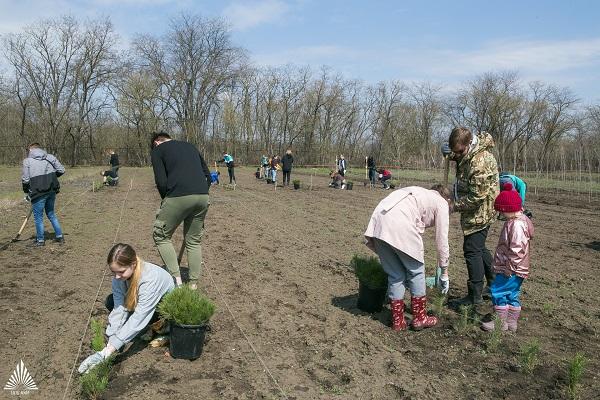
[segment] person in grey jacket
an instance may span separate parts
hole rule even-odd
[[[111,309],[106,330],[108,343],[104,349],[89,356],[80,365],[78,371],[84,373],[110,356],[145,330],[148,325],[158,319],[155,313],[158,305],[163,296],[175,287],[172,276],[164,269],[151,263],[143,261],[138,257],[134,249],[128,244],[118,243],[111,248],[107,258],[107,264],[113,274],[112,285],[112,294],[107,298],[106,307]]]
[[[61,244],[65,242],[60,224],[54,210],[56,194],[59,193],[60,186],[58,178],[65,173],[65,168],[56,157],[41,149],[39,143],[33,143],[28,146],[28,156],[23,160],[22,169],[22,186],[24,191],[31,202],[36,230],[36,239],[34,243],[35,246],[44,246],[45,242],[43,217],[45,212],[52,225],[55,232],[55,241]]]

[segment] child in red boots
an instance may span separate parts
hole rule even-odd
[[[496,314],[501,325],[501,330],[515,332],[517,328],[517,324],[521,309],[521,304],[519,298],[522,282],[529,276],[530,256],[530,241],[534,233],[534,228],[530,219],[523,214],[522,200],[518,192],[512,190],[512,183],[505,183],[500,193],[495,200],[494,208],[502,214],[506,219],[501,232],[495,255],[493,264],[496,275],[490,289],[492,300]],[[490,331],[494,329],[494,320],[482,323],[482,330]]]

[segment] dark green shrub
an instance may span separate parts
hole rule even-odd
[[[215,312],[215,306],[212,301],[187,285],[183,285],[173,290],[164,296],[158,307],[159,313],[164,319],[175,322],[181,325],[200,325],[206,323]]]
[[[367,257],[358,255],[354,255],[350,264],[353,269],[358,280],[368,287],[374,289],[387,287],[388,277],[377,258],[371,256]]]
[[[292,179],[292,183],[295,185],[300,185],[301,181],[297,179],[293,180]]]

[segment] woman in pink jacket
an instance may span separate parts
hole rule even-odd
[[[412,326],[416,330],[433,326],[437,323],[437,318],[426,314],[426,295],[423,235],[425,228],[435,226],[438,258],[437,262],[442,272],[437,284],[444,294],[448,293],[449,285],[448,270],[449,254],[448,237],[450,193],[443,185],[436,185],[431,189],[414,186],[396,190],[381,201],[374,210],[365,233],[367,246],[378,254],[383,268],[388,275],[388,291],[391,305],[393,330],[406,330],[407,325],[404,319],[404,301],[405,287],[409,286],[411,294]]]
[[[534,233],[534,228],[531,220],[523,214],[522,200],[518,192],[514,191],[511,183],[505,183],[502,190],[495,200],[494,209],[502,213],[506,220],[501,231],[493,263],[494,271],[496,275],[490,289],[492,300],[496,314],[501,325],[501,331],[509,330],[513,332],[517,331],[517,323],[521,310],[520,293],[523,280],[529,276],[530,256],[530,241]],[[482,329],[488,331],[493,330],[495,326],[494,319],[482,323]]]

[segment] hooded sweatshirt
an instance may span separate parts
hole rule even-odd
[[[22,183],[23,191],[28,194],[32,201],[40,197],[50,193],[59,193],[60,185],[57,178],[65,173],[65,167],[60,163],[56,157],[39,148],[33,148],[29,150],[28,157],[23,160],[22,169]]]

